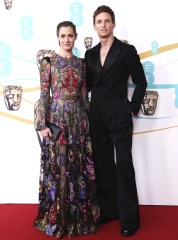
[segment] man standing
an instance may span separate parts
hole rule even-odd
[[[88,89],[91,93],[90,118],[90,129],[91,133],[96,177],[98,188],[98,197],[101,209],[102,223],[119,217],[121,226],[121,234],[124,236],[131,236],[136,232],[140,224],[139,208],[134,169],[132,159],[132,133],[133,129],[132,114],[137,115],[140,109],[141,105],[146,89],[147,84],[142,65],[140,59],[134,46],[122,42],[115,37],[113,31],[115,27],[115,15],[113,11],[110,7],[104,5],[98,7],[95,11],[93,17],[94,28],[99,36],[100,42],[94,47],[86,51],[85,56],[87,71],[87,79]],[[135,86],[131,101],[127,99],[128,87],[128,79],[130,75]],[[116,165],[114,159],[114,146],[116,151]]]

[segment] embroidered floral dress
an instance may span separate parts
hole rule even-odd
[[[35,226],[47,235],[51,236],[56,235],[58,239],[65,233],[70,237],[76,235],[82,235],[96,232],[99,226],[99,222],[100,210],[97,203],[96,194],[95,176],[92,157],[91,141],[89,135],[89,128],[87,112],[87,103],[85,100],[86,92],[85,69],[85,65],[81,59],[73,55],[70,59],[63,58],[54,52],[50,57],[46,57],[41,61],[40,68],[40,80],[41,90],[40,99],[35,107],[36,108],[35,121],[35,130],[42,130],[46,128],[46,120],[47,120],[61,127],[62,132],[57,140],[52,139],[43,139],[43,144],[41,156],[40,182],[39,193],[39,205],[38,214],[34,224]]]

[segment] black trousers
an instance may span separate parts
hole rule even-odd
[[[138,228],[140,223],[138,200],[135,177],[135,173],[133,165],[131,149],[132,149],[132,140],[133,124],[128,102],[128,99],[119,100],[95,98],[93,97],[91,101],[90,114],[90,129],[93,151],[94,162],[96,177],[96,181],[98,189],[98,198],[101,209],[101,214],[106,218],[115,218],[117,215],[120,220],[120,224],[122,228]],[[114,159],[114,146],[116,151],[116,163]]]

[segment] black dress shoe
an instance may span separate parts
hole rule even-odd
[[[122,229],[121,230],[121,235],[124,236],[128,237],[134,235],[136,233],[137,229],[128,229],[130,228],[126,229],[124,228]]]

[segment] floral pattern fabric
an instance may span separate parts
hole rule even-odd
[[[85,65],[81,59],[73,55],[70,59],[66,59],[55,53],[52,56],[44,58],[40,67],[40,82],[41,90],[40,99],[36,106],[35,129],[39,131],[45,129],[47,120],[61,127],[62,132],[57,140],[44,138],[42,147],[41,158],[39,198],[39,206],[37,218],[33,224],[47,235],[51,236],[62,237],[65,233],[70,237],[77,235],[82,235],[96,232],[99,226],[100,209],[99,209],[96,197],[96,193],[95,176],[92,155],[91,141],[89,135],[89,127],[87,111],[86,92]]]

